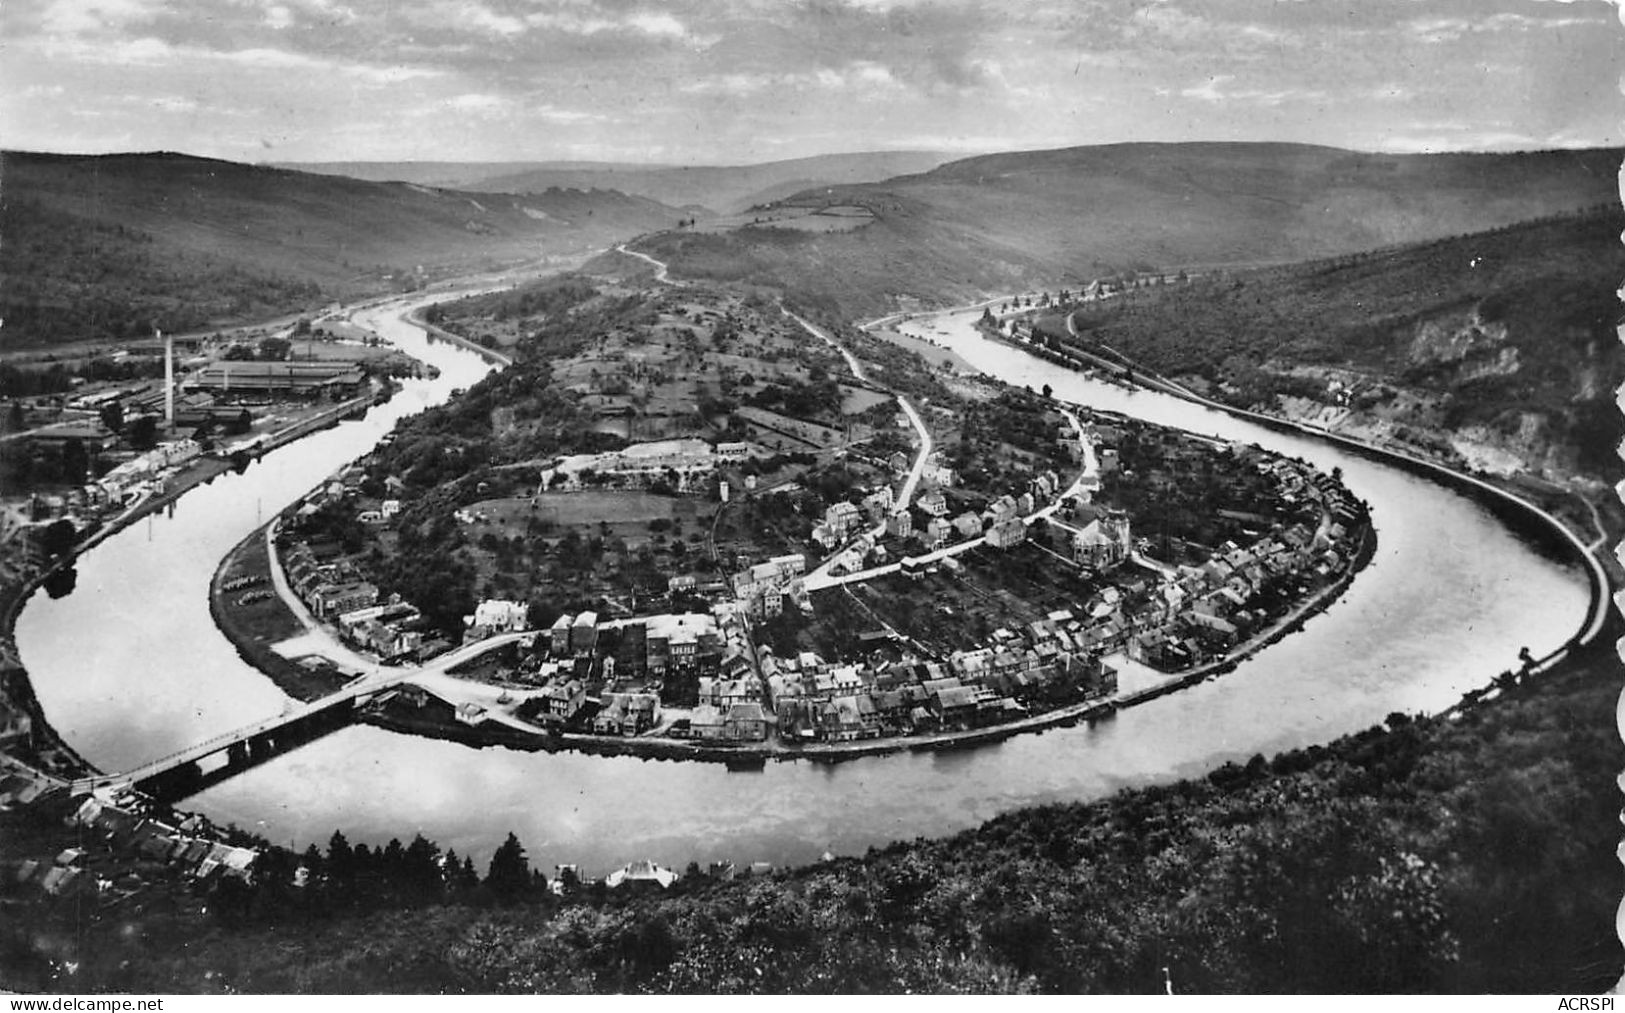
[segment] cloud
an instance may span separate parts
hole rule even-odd
[[[500,36],[511,36],[523,33],[526,29],[526,23],[521,19],[507,15],[499,14],[478,3],[467,2],[461,5],[461,24],[465,24],[484,32]]]
[[[42,30],[51,35],[77,35],[122,28],[137,23],[149,21],[161,7],[160,3],[149,0],[55,0],[43,10],[40,22]]]
[[[1273,106],[1292,101],[1324,101],[1330,96],[1326,90],[1317,88],[1284,88],[1276,89],[1254,88],[1225,88],[1229,83],[1235,80],[1234,75],[1217,75],[1200,85],[1185,88],[1178,93],[1183,97],[1215,104],[1231,103]]]
[[[554,124],[567,125],[614,122],[614,118],[600,113],[580,110],[562,109],[549,106],[526,110],[526,114],[530,117]]]
[[[198,67],[210,65],[253,71],[289,71],[346,78],[372,84],[393,84],[413,79],[441,76],[442,71],[433,68],[405,65],[383,66],[325,58],[274,47],[257,47],[220,51],[193,46],[176,46],[156,37],[144,36],[125,40],[93,41],[78,39],[52,40],[43,47],[48,55],[58,59],[86,64],[119,67]]]
[[[178,96],[160,96],[142,101],[161,111],[169,113],[187,113],[196,111],[199,107],[199,103],[195,100]]]
[[[806,72],[784,73],[733,73],[709,76],[685,82],[678,86],[678,91],[686,94],[740,97],[752,95],[770,89],[801,89],[814,88],[831,92],[883,89],[899,89],[905,86],[887,66],[870,61],[854,61],[839,67],[821,67]]]
[[[1444,134],[1418,135],[1402,134],[1385,137],[1381,145],[1382,150],[1398,153],[1433,153],[1468,150],[1525,150],[1541,146],[1537,140],[1525,133],[1509,131],[1477,131],[1468,124],[1462,124]]]
[[[1492,33],[1510,30],[1522,30],[1562,28],[1584,25],[1603,25],[1607,23],[1604,19],[1581,17],[1556,17],[1534,16],[1516,12],[1504,11],[1482,18],[1449,17],[1412,19],[1404,23],[1403,28],[1411,37],[1428,44],[1455,41],[1469,34]],[[1549,0],[1549,2],[1569,2],[1569,0]]]
[[[688,31],[684,25],[669,13],[660,12],[658,13],[638,13],[629,17],[626,22],[629,27],[648,35],[681,38],[688,36]]]
[[[508,99],[494,94],[467,93],[458,95],[447,101],[447,105],[456,111],[489,115],[507,109],[510,103]]]
[[[611,16],[594,9],[592,13],[586,14],[570,11],[537,11],[524,16],[524,23],[529,27],[585,37],[608,33],[622,33],[649,37],[703,42],[707,40],[692,33],[684,22],[668,11],[639,11],[623,16]],[[709,41],[714,43],[716,36],[709,36]]]

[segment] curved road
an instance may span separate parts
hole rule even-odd
[[[933,439],[918,412],[904,395],[893,392],[897,403],[916,431],[919,441],[919,450],[892,508],[894,513],[908,508],[922,478],[924,470],[934,449]],[[870,382],[857,357],[825,331],[781,305],[781,311],[810,334],[821,339],[842,355],[854,377],[865,383]],[[836,560],[841,557],[844,547],[807,574],[804,585],[810,591],[846,581],[832,581],[829,572]],[[885,531],[887,523],[884,519],[864,534],[877,540]]]

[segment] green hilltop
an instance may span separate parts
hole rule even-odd
[[[300,311],[324,301],[413,287],[427,278],[592,251],[618,238],[675,224],[679,212],[649,200],[610,191],[553,190],[524,196],[472,193],[400,183],[378,183],[166,153],[83,156],[6,152],[0,155],[5,197],[0,207],[0,314],[5,318],[7,350],[79,340],[103,340],[150,334],[153,325],[177,331]]]
[[[924,173],[875,183],[819,188],[778,201],[773,207],[858,206],[870,211],[876,220],[851,232],[817,233],[746,224],[727,232],[677,231],[643,239],[639,248],[671,263],[674,275],[781,285],[856,316],[897,309],[902,293],[930,304],[1037,286],[1081,285],[1096,277],[1130,271],[1287,263],[1478,231],[1614,200],[1620,152],[1607,150],[1461,155],[1374,155],[1299,144],[1122,144],[992,155],[955,161]]]

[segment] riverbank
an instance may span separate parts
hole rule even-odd
[[[273,521],[252,530],[219,564],[210,583],[209,608],[213,621],[245,662],[265,675],[282,691],[299,702],[310,702],[340,689],[347,676],[330,666],[305,666],[274,651],[274,645],[306,632],[304,626],[273,589],[273,578],[266,538]],[[244,596],[256,591],[271,593],[244,603]]]
[[[453,741],[478,748],[502,747],[532,752],[578,752],[591,755],[758,766],[771,762],[806,760],[816,763],[835,763],[882,755],[964,749],[1109,716],[1117,710],[1146,703],[1233,670],[1239,663],[1301,628],[1306,621],[1335,602],[1374,557],[1377,538],[1369,523],[1361,526],[1359,545],[1339,577],[1225,656],[1183,673],[1173,673],[1157,685],[1104,698],[1082,701],[1009,722],[981,728],[833,743],[790,744],[781,742],[725,745],[659,736],[631,738],[561,731],[534,735],[489,721],[474,726],[456,719],[424,716],[420,709],[397,705],[363,711],[358,720],[389,730]],[[220,565],[211,584],[210,612],[245,662],[260,670],[287,694],[305,703],[334,691],[346,677],[332,669],[310,669],[274,652],[273,644],[303,632],[303,627],[276,595],[261,604],[275,603],[258,617],[235,605],[225,585],[248,578],[256,588],[273,584],[263,527],[244,539]]]
[[[1607,618],[1611,583],[1606,567],[1579,534],[1550,512],[1520,495],[1484,479],[1398,449],[1380,446],[1314,425],[1230,405],[1204,397],[1123,357],[1123,363],[1114,363],[1077,348],[1060,353],[1048,348],[1019,343],[997,334],[989,335],[983,330],[983,337],[1075,372],[1098,367],[1121,377],[1126,368],[1128,384],[1181,399],[1279,433],[1306,437],[1336,446],[1359,457],[1420,477],[1462,495],[1488,510],[1498,521],[1529,544],[1556,559],[1577,563],[1586,571],[1590,603],[1585,623],[1564,645],[1536,660],[1536,665],[1556,658],[1573,646],[1587,644],[1598,635]]]
[[[514,360],[509,356],[428,322],[423,316],[425,307],[420,307],[406,315],[404,319],[413,325],[421,328],[435,338],[455,344],[479,355],[488,361],[502,367],[511,366]]]
[[[156,493],[149,494],[104,523],[93,522],[71,548],[22,581],[0,582],[0,727],[26,727],[27,734],[8,741],[5,753],[47,777],[66,782],[101,773],[63,740],[49,723],[16,648],[14,632],[18,615],[33,593],[71,572],[77,559],[103,542],[148,517],[171,506],[188,493],[275,450],[361,414],[392,395],[396,388],[392,381],[365,394],[338,403],[221,453],[197,457],[181,466]]]
[[[101,773],[57,734],[46,717],[15,645],[15,629],[18,616],[31,596],[55,578],[69,573],[80,556],[141,520],[171,505],[192,489],[210,483],[233,468],[227,461],[207,456],[188,463],[167,482],[160,493],[146,497],[106,523],[90,529],[70,549],[23,580],[0,582],[0,723],[8,727],[26,726],[27,735],[7,743],[6,754],[51,781],[62,783]]]

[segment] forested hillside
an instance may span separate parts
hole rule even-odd
[[[1613,205],[1450,239],[1264,270],[1207,274],[1184,284],[1147,285],[1079,306],[1071,313],[1073,329],[1090,344],[1102,343],[1163,374],[1202,378],[1233,403],[1277,408],[1280,395],[1327,398],[1327,378],[1312,367],[1336,367],[1384,381],[1372,389],[1355,391],[1352,407],[1454,432],[1478,427],[1529,443],[1532,457],[1560,469],[1585,470],[1612,483],[1619,465],[1611,449],[1625,433],[1612,393],[1625,379],[1625,356],[1615,333],[1622,314],[1614,290],[1625,271],[1625,249],[1619,244],[1625,213]],[[1399,390],[1415,390],[1441,398],[1407,408]],[[1042,328],[1056,338],[1066,337],[1065,316],[1050,316]]]
[[[812,235],[750,224],[723,235],[669,233],[645,240],[641,249],[670,262],[677,276],[774,282],[858,316],[896,309],[902,296],[943,302],[1031,287],[1077,286],[1102,276],[1131,271],[1285,263],[1473,232],[1616,200],[1617,150],[1469,155],[1374,155],[1298,144],[1118,144],[1114,145],[992,155],[948,163],[926,173],[869,184],[820,188],[784,199],[787,205],[863,207],[876,221],[850,232]]]
[[[537,260],[546,255],[581,254],[643,232],[676,224],[677,210],[612,191],[556,190],[518,197],[359,181],[166,153],[80,156],[0,152],[0,235],[0,312],[6,320],[4,348],[149,335],[153,326],[176,331],[303,310],[337,298],[415,288],[436,277]]]

